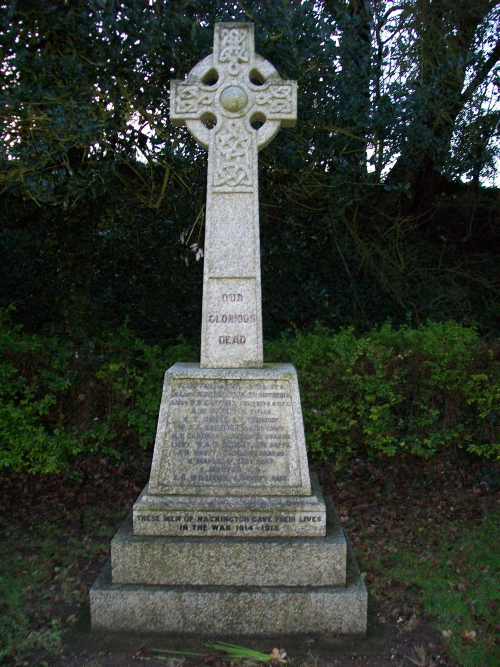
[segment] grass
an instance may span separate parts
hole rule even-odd
[[[421,532],[420,543],[427,543],[427,547],[417,549],[391,542],[384,556],[370,563],[370,567],[378,572],[379,578],[372,591],[376,598],[390,596],[392,586],[396,589],[403,581],[405,587],[415,592],[419,599],[422,610],[434,617],[454,660],[465,667],[477,667],[481,665],[500,665],[500,644],[494,639],[500,629],[499,621],[500,601],[499,577],[500,567],[500,513],[493,513],[476,523],[463,526],[459,534],[442,529],[438,532],[430,525],[427,534]]]
[[[62,630],[75,619],[76,606],[86,602],[87,591],[82,578],[87,565],[100,553],[106,553],[106,543],[85,538],[82,542],[74,537],[64,537],[64,531],[50,523],[41,523],[27,529],[11,526],[4,526],[0,534],[1,551],[0,564],[0,661],[11,659],[15,663],[25,655],[37,650],[55,651],[60,647]]]
[[[498,634],[500,619],[499,553],[498,464],[446,455],[426,461],[410,457],[382,458],[370,462],[357,459],[339,469],[320,471],[325,492],[333,497],[341,520],[366,571],[366,582],[375,597],[380,615],[386,618],[388,635],[398,661],[414,651],[415,665],[449,664],[443,643],[418,620],[432,617],[456,664],[466,667],[500,666],[500,644]],[[19,665],[60,664],[60,656],[50,656],[61,648],[61,638],[78,613],[80,605],[88,601],[88,590],[108,555],[109,541],[147,479],[150,460],[137,459],[117,467],[100,458],[88,458],[78,464],[81,482],[68,475],[32,476],[21,473],[0,477],[2,514],[0,518],[0,663]],[[201,665],[204,658],[194,656],[188,664]],[[234,664],[244,665],[246,659],[240,655]],[[158,655],[148,658],[157,665]],[[348,659],[341,664],[359,664]],[[282,657],[273,655],[271,662]]]
[[[418,597],[422,611],[434,617],[455,661],[465,667],[500,664],[500,645],[493,640],[500,607],[500,592],[498,588],[498,575],[500,568],[499,514],[493,514],[476,524],[465,527],[460,535],[447,535],[443,529],[439,536],[431,525],[426,534],[421,533],[421,543],[428,542],[430,546],[423,551],[395,541],[389,544],[383,557],[376,557],[370,564],[370,570],[378,572],[371,590],[376,598],[387,598],[402,583]],[[26,531],[11,527],[2,534],[2,557],[0,561],[0,580],[2,604],[2,618],[0,628],[0,660],[17,655],[22,656],[39,649],[54,651],[59,648],[62,630],[72,619],[67,609],[85,602],[87,593],[82,581],[81,560],[89,562],[99,554],[106,554],[106,542],[84,538],[83,542],[73,537],[61,539],[62,531],[51,524],[40,524]],[[54,617],[54,604],[59,610]],[[238,661],[240,656],[233,655],[233,660]]]

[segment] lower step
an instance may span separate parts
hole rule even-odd
[[[111,569],[109,560],[90,591],[92,630],[216,635],[267,636],[299,633],[321,635],[344,634],[365,635],[367,625],[367,592],[350,548],[348,546],[346,587],[249,587],[227,586],[153,586],[111,583]]]

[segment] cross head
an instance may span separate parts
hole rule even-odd
[[[213,53],[202,60],[190,71],[186,80],[171,80],[170,119],[175,126],[185,124],[198,143],[208,150],[208,169],[205,244],[201,368],[224,368],[261,367],[263,363],[262,348],[262,316],[261,312],[257,153],[275,137],[281,126],[294,126],[298,107],[296,81],[282,80],[274,67],[254,51],[254,26],[250,23],[216,23]]]

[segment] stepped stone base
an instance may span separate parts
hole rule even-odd
[[[99,631],[126,631],[150,633],[206,634],[210,636],[236,634],[243,636],[268,636],[284,634],[365,634],[367,625],[367,592],[352,554],[348,548],[346,587],[295,587],[179,586],[144,586],[128,584],[112,584],[110,563],[103,569],[90,592],[92,629]]]
[[[302,537],[291,539],[271,537],[228,539],[222,536],[199,539],[198,534],[175,537],[155,537],[133,534],[130,515],[112,540],[111,548],[112,578],[114,583],[162,585],[268,586],[344,586],[346,578],[346,541],[335,512],[331,499],[326,498],[328,520],[326,538]]]
[[[236,538],[229,540],[222,537],[207,539],[133,536],[129,517],[112,541],[112,557],[99,576],[90,592],[92,630],[179,634],[261,636],[312,633],[316,635],[349,634],[364,635],[367,627],[367,592],[352,553],[338,522],[331,501],[327,499],[327,536],[323,538]]]
[[[262,368],[206,369],[197,364],[177,363],[166,372],[150,479],[126,521],[111,542],[111,558],[90,591],[92,630],[177,635],[217,636],[364,635],[367,627],[367,592],[330,499],[325,501],[315,475],[309,475],[297,376],[292,364],[267,364]]]

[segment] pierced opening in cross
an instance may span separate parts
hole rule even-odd
[[[257,130],[265,124],[266,120],[267,120],[265,115],[261,112],[255,112],[250,118],[250,123],[251,127],[255,130]]]
[[[262,74],[256,69],[254,67],[249,73],[249,79],[252,84],[257,86],[261,86],[265,84],[266,82],[266,77]]]
[[[219,74],[215,68],[211,68],[205,73],[201,79],[202,83],[205,85],[209,86],[213,86],[218,82],[219,78]]]
[[[215,114],[211,112],[205,112],[201,117],[200,119],[203,124],[207,129],[211,130],[216,127],[217,123],[217,118]]]

